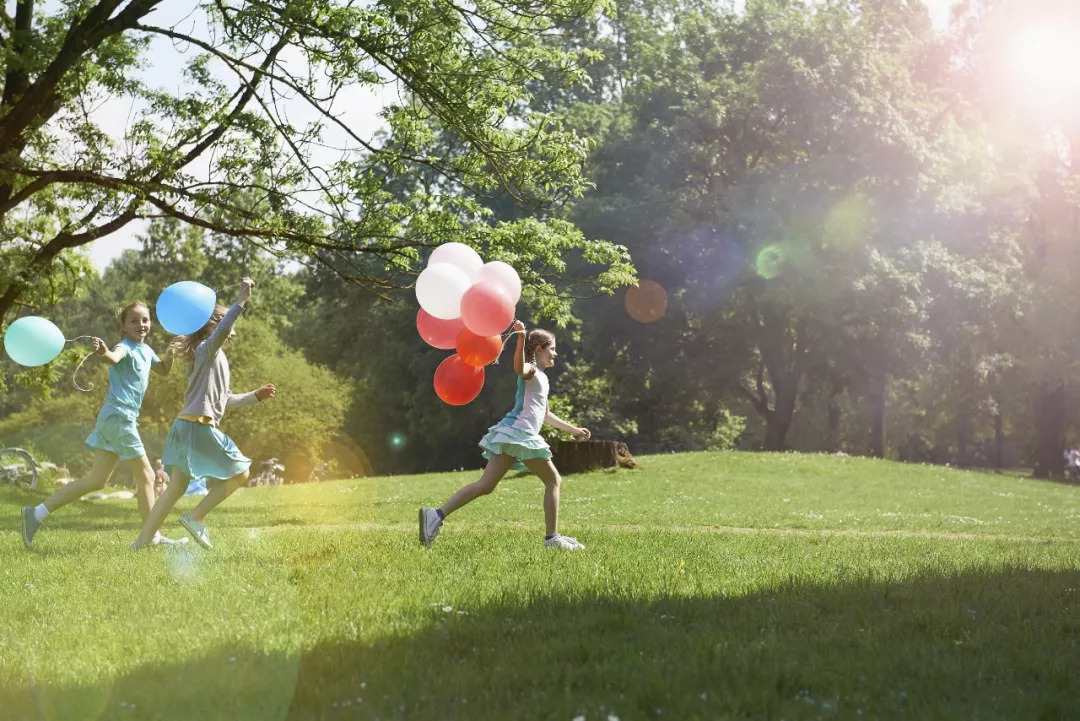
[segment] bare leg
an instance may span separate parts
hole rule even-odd
[[[160,527],[179,499],[184,496],[191,479],[179,470],[174,468],[168,485],[154,504],[143,526],[140,534],[135,542],[135,546],[140,548],[149,546]]]
[[[544,504],[546,535],[550,536],[557,533],[558,522],[561,476],[550,459],[530,459],[524,461],[525,465],[542,480],[545,486]]]
[[[119,459],[114,453],[96,448],[93,465],[89,473],[81,479],[72,482],[54,492],[43,504],[51,513],[91,492],[99,491],[105,487],[115,469]]]
[[[135,493],[138,505],[138,511],[144,523],[147,519],[155,501],[154,484],[154,474],[149,461],[145,455],[139,458],[123,461],[124,466],[131,472],[136,488]]]
[[[247,470],[242,473],[226,481],[217,483],[209,487],[209,492],[197,506],[189,513],[190,517],[201,523],[207,514],[238,489],[246,485],[251,473]]]
[[[482,495],[490,494],[512,466],[515,459],[511,456],[502,454],[492,456],[485,468],[480,479],[459,489],[442,505],[440,509],[445,517]]]

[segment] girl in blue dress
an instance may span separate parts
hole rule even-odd
[[[553,463],[550,448],[540,435],[540,429],[545,423],[584,439],[591,437],[590,431],[565,422],[549,411],[547,405],[549,385],[545,370],[553,366],[557,355],[555,336],[546,330],[534,329],[526,335],[524,325],[517,320],[512,331],[518,336],[514,359],[514,369],[518,376],[515,406],[500,422],[490,428],[479,444],[488,462],[480,479],[459,489],[439,508],[421,508],[419,512],[419,536],[421,544],[429,548],[447,516],[482,495],[490,494],[509,470],[529,470],[539,477],[545,485],[544,505],[546,532],[544,542],[545,547],[567,550],[576,550],[585,548],[576,539],[558,534],[558,518],[561,477]]]
[[[155,475],[148,459],[137,428],[137,421],[151,371],[168,375],[172,364],[172,355],[167,352],[164,361],[144,342],[151,328],[150,312],[143,302],[134,302],[122,307],[118,317],[122,338],[112,349],[100,338],[93,337],[94,351],[109,364],[109,383],[105,401],[97,417],[95,427],[84,443],[94,451],[94,462],[88,475],[59,489],[39,506],[22,508],[22,534],[25,547],[31,549],[34,536],[47,517],[72,501],[104,488],[118,465],[126,466],[135,480],[138,511],[145,521],[155,500],[154,487]],[[156,544],[171,541],[157,534],[149,542]]]

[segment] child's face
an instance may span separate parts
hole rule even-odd
[[[552,367],[557,357],[556,343],[553,341],[548,347],[542,347],[538,349],[536,355],[537,365],[542,369],[546,369]]]
[[[150,330],[151,326],[150,314],[146,308],[139,306],[135,306],[127,311],[124,318],[123,327],[123,333],[125,337],[134,342],[139,343],[143,342]]]

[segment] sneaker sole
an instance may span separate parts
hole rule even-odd
[[[425,522],[423,508],[418,513],[419,540],[421,545],[428,548],[430,547],[430,542],[425,539],[424,531],[425,527]]]

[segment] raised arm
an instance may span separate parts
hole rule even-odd
[[[520,321],[515,321],[513,326],[512,333],[517,336],[517,344],[514,355],[514,368],[516,373],[525,380],[531,379],[535,374],[535,368],[532,364],[525,361],[524,354],[524,350],[526,333],[524,324]]]
[[[245,277],[241,282],[241,288],[236,301],[219,323],[207,341],[209,354],[212,358],[220,350],[229,336],[235,323],[244,311],[246,302],[250,297],[254,282],[251,278]]]

